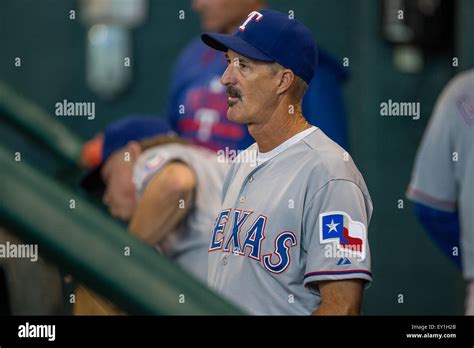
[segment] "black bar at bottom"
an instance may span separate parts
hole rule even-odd
[[[0,318],[0,346],[3,348],[16,345],[94,344],[123,344],[134,346],[141,344],[186,343],[194,344],[239,343],[269,344],[274,342],[293,344],[298,343],[355,344],[368,343],[401,344],[442,344],[474,346],[474,317],[454,316],[445,317],[441,316],[375,316],[353,317],[275,317],[253,316],[184,316],[157,317],[153,316],[101,317],[79,317],[5,316]]]

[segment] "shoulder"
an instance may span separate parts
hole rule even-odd
[[[470,69],[460,73],[450,80],[445,89],[445,91],[454,91],[470,89],[474,86],[474,69]]]
[[[360,187],[363,192],[367,191],[363,178],[349,153],[335,142],[325,135],[323,131],[318,129],[302,140],[306,147],[305,163],[313,179],[317,177],[320,188],[331,181],[340,180],[349,181]]]
[[[143,152],[138,158],[133,167],[133,179],[137,192],[142,192],[150,179],[163,169],[166,165],[175,160],[178,159],[187,165],[187,161],[183,161],[181,154],[189,150],[187,145],[174,143],[172,144],[165,144],[150,148]]]
[[[146,163],[152,161],[156,161],[157,158],[161,158],[165,161],[171,161],[178,160],[187,164],[190,165],[197,163],[204,160],[209,160],[217,163],[217,154],[210,150],[193,144],[173,143],[169,143],[167,144],[163,144],[146,150],[139,158],[138,163]]]
[[[196,147],[196,146],[191,144],[181,143],[173,142],[175,143],[168,143],[159,145],[155,147],[153,147],[145,151],[143,154],[150,153],[158,154],[163,153],[171,153],[169,154],[178,153],[183,151],[187,151],[194,152]]]
[[[142,165],[158,158],[166,159],[182,152],[187,151],[192,151],[190,145],[178,143],[166,143],[168,144],[163,144],[152,147],[144,151],[139,157],[137,161],[136,165]]]
[[[455,131],[454,124],[456,124],[464,126],[464,122],[460,122],[461,119],[471,122],[474,106],[473,108],[474,94],[474,69],[472,69],[459,74],[449,81],[441,93],[436,103],[432,122],[440,126],[449,124],[453,125],[452,130]]]
[[[443,103],[456,103],[459,97],[461,97],[466,94],[472,95],[472,91],[474,90],[474,69],[472,69],[461,73],[452,78],[444,88],[440,95],[438,99],[438,104]]]

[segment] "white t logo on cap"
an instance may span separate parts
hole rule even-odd
[[[248,16],[247,20],[239,27],[240,31],[244,31],[249,22],[255,19],[257,23],[260,19],[264,16],[262,14],[256,11],[252,11]]]

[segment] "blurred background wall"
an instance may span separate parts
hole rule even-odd
[[[269,2],[270,7],[285,12],[293,10],[296,17],[309,26],[320,45],[340,59],[349,57],[350,80],[345,85],[346,104],[349,116],[350,152],[365,178],[374,202],[374,212],[369,230],[374,276],[374,282],[365,295],[364,314],[463,314],[464,284],[460,273],[437,249],[418,223],[405,196],[416,150],[438,95],[448,80],[458,72],[474,66],[474,0],[457,0],[455,8],[455,35],[452,51],[425,56],[422,70],[413,74],[401,74],[393,64],[393,47],[380,36],[381,1],[375,0],[274,0]],[[182,48],[200,33],[199,21],[188,0],[151,0],[149,6],[149,13],[145,24],[133,30],[133,81],[129,89],[117,100],[107,102],[99,99],[88,88],[85,77],[85,55],[86,27],[79,21],[78,4],[75,0],[1,0],[0,7],[0,78],[21,94],[39,104],[54,117],[55,104],[64,100],[96,102],[96,117],[93,121],[83,117],[60,119],[64,124],[84,139],[91,137],[113,119],[135,112],[159,115],[166,103],[172,64]],[[25,158],[45,172],[66,180],[64,173],[59,173],[56,159],[41,152],[33,141],[15,131],[8,123],[2,121],[0,128],[1,142],[22,153]],[[415,121],[410,118],[385,118],[380,116],[380,103],[389,100],[421,103],[421,118]],[[459,57],[459,67],[452,67],[452,56]],[[21,57],[21,69],[14,66],[14,57]],[[76,20],[69,19],[71,9],[76,10]],[[185,10],[185,20],[179,19],[179,10]],[[399,208],[399,199],[403,200],[403,209]],[[402,304],[399,295],[404,295]]]

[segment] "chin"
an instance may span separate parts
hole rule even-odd
[[[118,206],[114,206],[113,208],[109,207],[109,213],[115,218],[126,222],[130,219],[131,215],[124,209]]]
[[[130,214],[127,212],[123,212],[118,215],[120,216],[117,216],[117,218],[124,222],[128,222],[131,218],[131,214]]]
[[[248,123],[242,115],[242,113],[234,109],[236,107],[229,107],[229,108],[227,112],[227,117],[229,121],[242,124]]]

